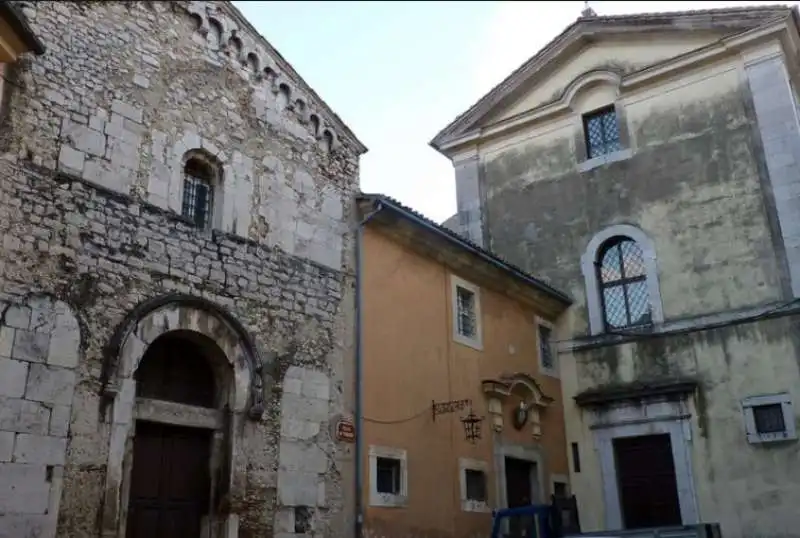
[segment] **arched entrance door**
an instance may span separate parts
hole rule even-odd
[[[178,330],[165,333],[153,341],[145,353],[135,373],[137,408],[160,409],[160,413],[137,413],[133,443],[133,457],[125,538],[196,538],[200,536],[204,516],[211,514],[213,428],[186,424],[191,422],[189,415],[200,414],[219,407],[225,400],[224,387],[228,378],[226,365],[213,355],[221,352],[210,340],[196,333]]]

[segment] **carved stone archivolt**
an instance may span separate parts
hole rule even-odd
[[[515,429],[522,430],[530,423],[531,434],[534,439],[538,439],[542,436],[541,421],[541,412],[549,406],[554,400],[550,396],[545,395],[537,381],[532,377],[523,373],[504,375],[497,379],[487,379],[482,382],[482,389],[488,401],[488,406],[493,428],[498,433],[502,431],[505,423],[503,411],[509,401],[513,402],[514,406],[510,418]]]
[[[240,322],[223,308],[203,298],[181,294],[170,294],[146,301],[137,306],[118,327],[106,349],[103,366],[103,395],[113,401],[122,389],[125,381],[131,378],[147,346],[158,336],[169,331],[183,329],[205,334],[214,340],[226,353],[236,373],[236,385],[232,394],[231,409],[244,412],[254,420],[260,419],[264,412],[264,363],[252,338]]]
[[[163,421],[163,416],[156,416],[159,401],[138,397],[136,373],[149,348],[163,336],[177,335],[203,342],[213,360],[219,392],[213,411],[183,405],[183,420],[215,431],[221,441],[211,455],[215,465],[216,494],[215,504],[218,508],[213,517],[224,522],[234,521],[235,517],[222,509],[235,486],[235,460],[238,453],[243,420],[261,420],[265,410],[264,394],[270,377],[264,375],[264,364],[250,335],[234,316],[221,307],[203,298],[182,294],[170,294],[145,301],[135,308],[118,327],[107,348],[104,360],[102,391],[106,405],[105,417],[111,424],[103,503],[102,536],[118,536],[125,527],[125,507],[133,464],[131,450],[135,422],[144,411],[150,421]]]

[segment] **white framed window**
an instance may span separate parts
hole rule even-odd
[[[554,328],[552,324],[540,318],[536,318],[539,365],[540,372],[546,375],[554,377],[558,377],[559,366],[557,360],[557,356],[556,349],[554,345]]]
[[[407,503],[407,450],[394,448],[375,446],[370,446],[369,451],[370,473],[370,505],[382,507],[404,507]]]
[[[786,393],[754,396],[745,398],[742,402],[747,440],[753,444],[759,444],[793,440],[797,439],[795,420],[790,394]]]
[[[460,496],[462,511],[471,512],[490,512],[489,495],[488,465],[486,462],[465,458],[459,458]]]
[[[451,298],[452,302],[454,341],[481,351],[482,348],[482,330],[480,300],[480,288],[454,275],[451,275]]]

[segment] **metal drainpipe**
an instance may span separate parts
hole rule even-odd
[[[362,357],[363,350],[362,339],[362,324],[363,302],[362,289],[363,257],[362,253],[363,243],[363,227],[384,207],[378,201],[374,210],[365,216],[358,224],[356,232],[356,265],[355,288],[356,317],[355,352],[355,405],[354,416],[355,438],[355,490],[356,514],[354,530],[355,538],[361,538],[363,525],[363,467],[362,463],[363,453],[362,422]]]

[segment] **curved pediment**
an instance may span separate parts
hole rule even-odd
[[[602,78],[614,85],[612,73],[620,74],[622,81],[615,83],[619,88],[631,76],[642,80],[659,72],[685,69],[692,64],[691,58],[730,53],[732,45],[743,46],[742,34],[752,33],[755,39],[761,30],[768,28],[778,31],[790,24],[792,10],[787,5],[743,8],[580,18],[434,137],[430,145],[446,154],[508,124],[514,125],[531,115],[544,115],[567,110],[577,88],[592,80],[596,83]]]
[[[516,373],[512,374],[505,374],[496,379],[489,379],[482,381],[482,386],[484,393],[491,397],[498,397],[503,399],[513,394],[518,396],[527,403],[543,407],[550,405],[554,400],[545,394],[536,380],[530,375],[523,373]]]

